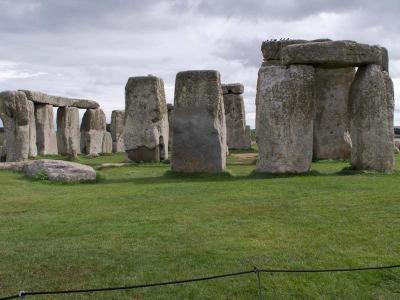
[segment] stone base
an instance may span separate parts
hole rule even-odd
[[[159,162],[161,158],[160,155],[160,148],[158,144],[155,148],[151,149],[145,146],[142,146],[135,149],[127,150],[126,151],[127,155],[129,159],[135,162]]]

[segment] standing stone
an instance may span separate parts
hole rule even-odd
[[[309,171],[312,162],[313,140],[313,128],[315,89],[315,74],[313,66],[299,65],[283,66],[274,65],[261,67],[258,76],[256,103],[256,119],[257,141],[259,149],[259,153],[256,167],[258,172],[279,173],[299,173]]]
[[[221,172],[225,170],[227,149],[226,140],[226,129],[223,98],[219,71],[208,70],[206,71],[190,71],[180,72],[177,74],[175,86],[175,100],[173,116],[173,137],[172,170],[179,172]]]
[[[348,105],[350,89],[355,73],[355,69],[351,67],[349,68],[337,68],[333,69],[319,68],[315,68],[316,76],[316,112],[314,122],[314,148],[313,155],[315,159],[346,159],[350,158],[351,148],[350,144],[345,139],[345,133],[348,129]]]
[[[36,133],[36,141],[38,154],[41,156],[48,155],[53,155],[58,154],[56,133],[54,128],[53,107],[52,105],[44,104],[35,104]]]
[[[238,83],[239,84],[232,84],[222,85],[225,113],[226,124],[227,138],[227,145],[229,149],[249,149],[251,145],[248,142],[246,138],[246,130],[245,111],[244,102],[242,94],[244,90],[243,85]]]
[[[102,153],[104,153],[108,154],[112,153],[113,147],[112,149],[113,145],[112,137],[110,132],[104,132],[102,144]]]
[[[113,112],[112,110],[111,121],[111,125],[112,147],[112,151],[115,153],[123,152],[125,151],[124,142],[124,124],[125,112],[122,110],[114,110]]]
[[[5,134],[5,141],[4,150],[7,162],[15,162],[29,159],[28,158],[30,147],[30,131],[29,127],[30,118],[30,114],[28,101],[24,93],[15,91],[6,91],[0,93],[0,117],[3,123]]]
[[[29,124],[29,157],[36,157],[37,155],[36,134],[36,126],[35,113],[34,104],[33,102],[28,100],[27,102],[28,106]]]
[[[350,111],[351,115],[350,124],[350,128],[351,138],[353,146],[351,156],[351,162],[353,167],[357,169],[361,169],[381,171],[391,171],[394,167],[394,156],[393,152],[394,134],[393,124],[394,96],[393,84],[387,72],[377,65],[372,64],[360,67],[357,72],[351,88],[350,97]]]
[[[80,139],[79,116],[79,109],[74,107],[60,107],[57,111],[57,140],[58,150],[60,154],[74,157],[80,153]]]
[[[160,161],[168,158],[168,147],[169,131],[167,107],[165,98],[164,83],[162,79],[148,75],[150,76],[136,77],[129,78],[125,90],[125,123],[124,132],[125,150],[129,159],[136,162],[145,161]]]
[[[81,153],[89,155],[97,155],[102,152],[103,141],[104,133],[106,130],[106,120],[104,112],[99,108],[95,109],[87,109],[82,119],[81,128]]]
[[[246,148],[250,149],[251,147],[251,130],[250,126],[246,125],[245,132],[245,144],[249,146]]]
[[[172,136],[173,138],[172,131],[172,124],[173,120],[172,120],[174,105],[172,104],[167,104],[168,115],[169,129],[169,139],[168,143],[169,151],[171,151],[172,147]]]

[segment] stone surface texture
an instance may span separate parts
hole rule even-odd
[[[15,91],[5,91],[0,93],[0,117],[3,123],[4,129],[4,134],[5,142],[2,157],[5,153],[5,160],[8,162],[15,162],[27,160],[29,155],[30,147],[30,129],[31,107],[24,93]]]
[[[180,172],[221,172],[225,170],[227,149],[226,140],[226,129],[223,98],[219,72],[212,70],[205,70],[203,71],[191,71],[179,72],[176,77],[175,88],[175,99],[173,117],[173,143],[172,147],[173,151],[171,165],[173,171]]]
[[[379,171],[391,171],[394,167],[393,143],[394,139],[393,119],[394,105],[394,95],[393,84],[387,72],[382,69],[379,65],[372,64],[366,66],[360,67],[357,72],[351,88],[350,97],[350,129],[352,144],[351,162],[353,167],[357,169],[363,169]]]
[[[28,100],[27,103],[28,107],[29,123],[29,157],[36,157],[38,153],[37,154],[36,135],[36,126],[35,113],[34,104],[33,102]]]
[[[36,132],[36,141],[38,154],[41,156],[48,155],[53,155],[58,154],[57,141],[56,133],[54,127],[53,106],[46,104],[35,104],[35,110]]]
[[[259,69],[256,102],[256,120],[257,140],[259,152],[256,168],[258,172],[279,173],[300,173],[309,171],[312,162],[313,142],[313,124],[315,105],[315,72],[313,66],[299,65],[288,66],[266,66]]]
[[[82,119],[81,128],[80,130],[81,134],[81,153],[88,155],[99,155],[102,151],[104,133],[106,132],[106,119],[103,110],[99,109],[87,109]]]
[[[125,151],[124,140],[124,125],[125,111],[123,110],[113,110],[111,116],[111,125],[112,147],[112,151],[115,153],[123,152]]]
[[[56,107],[75,107],[83,109],[90,109],[88,108],[94,109],[99,108],[99,104],[97,102],[90,100],[79,99],[75,99],[63,97],[47,95],[47,94],[41,92],[25,90],[20,90],[25,93],[28,99],[29,100],[35,103],[44,104],[49,104]]]
[[[168,144],[169,150],[170,152],[172,148],[172,144],[173,132],[172,134],[173,113],[174,105],[172,104],[167,104],[168,117],[169,127],[169,137]]]
[[[148,76],[134,77],[128,79],[125,90],[125,122],[124,133],[125,151],[129,159],[136,162],[143,161],[159,161],[164,159],[168,159],[168,148],[169,130],[167,106],[165,96],[164,83],[162,79],[151,75]]]
[[[79,109],[75,107],[59,107],[57,111],[57,140],[58,150],[59,154],[75,157],[80,153],[80,144]]]
[[[316,109],[314,123],[314,148],[313,155],[315,159],[346,159],[350,158],[351,150],[351,145],[345,139],[344,133],[348,130],[348,105],[350,89],[355,73],[355,68],[351,67],[347,68],[337,68],[333,69],[319,68],[315,68],[316,78]]]
[[[104,153],[109,154],[113,152],[113,144],[112,137],[110,132],[104,132],[104,134],[102,144],[102,153]]]
[[[96,172],[92,167],[74,162],[70,162],[58,160],[50,160],[45,159],[41,160],[34,161],[24,167],[23,170],[26,175],[32,177],[42,176],[51,181],[73,182],[86,181],[92,181],[96,179]]]

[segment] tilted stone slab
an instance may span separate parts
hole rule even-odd
[[[243,94],[244,92],[244,85],[240,83],[230,83],[228,84],[222,84],[222,91],[224,95],[227,94]]]
[[[48,95],[44,93],[35,91],[25,90],[19,90],[26,94],[28,100],[35,102],[35,103],[48,104],[52,105],[56,107],[75,107],[83,109],[90,109],[88,108],[94,109],[99,108],[99,104],[95,101],[82,99],[76,99],[64,97]]]
[[[221,172],[225,170],[227,149],[226,142],[226,128],[223,99],[219,72],[211,70],[203,71],[191,71],[179,72],[176,77],[175,88],[175,100],[173,116],[173,149],[171,165],[173,171],[182,172]]]
[[[362,170],[389,171],[393,170],[394,166],[394,156],[393,152],[394,136],[393,123],[394,101],[394,95],[393,84],[387,72],[383,71],[381,67],[377,65],[367,65],[358,69],[350,93],[350,129],[352,144],[351,163],[354,168]]]
[[[136,162],[145,161],[159,161],[168,158],[168,148],[169,130],[167,106],[165,96],[164,83],[162,79],[154,76],[142,76],[129,78],[125,88],[125,124],[124,133],[125,151],[129,159]]]
[[[30,123],[32,115],[31,108],[25,94],[17,91],[5,91],[0,93],[0,117],[3,123],[4,129],[5,145],[3,150],[5,154],[7,162],[15,162],[27,160],[30,152]]]
[[[256,103],[256,120],[257,140],[259,152],[256,168],[258,172],[277,173],[300,173],[309,171],[312,162],[313,142],[313,124],[315,104],[315,74],[313,66],[299,65],[288,66],[268,66],[260,68],[258,76]]]
[[[335,68],[344,67],[355,67],[370,64],[377,64],[382,66],[386,71],[388,68],[388,56],[387,51],[385,48],[378,46],[372,46],[351,41],[329,41],[325,42],[316,42],[290,45],[281,49],[281,57],[283,65],[298,64],[309,64]]]
[[[332,69],[322,68],[315,68],[316,78],[316,112],[314,122],[314,148],[313,155],[315,159],[346,159],[350,158],[351,146],[346,139],[345,134],[348,130],[348,109],[350,88],[355,74],[355,68],[350,67],[348,68],[336,68]]]

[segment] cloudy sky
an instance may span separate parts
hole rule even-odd
[[[151,74],[161,77],[165,80],[167,102],[173,103],[175,74],[179,71],[194,69],[215,69],[220,70],[223,82],[243,82],[245,86],[245,99],[248,125],[254,126],[255,110],[254,102],[257,71],[262,59],[260,48],[262,40],[274,38],[291,38],[314,39],[318,38],[349,39],[371,44],[379,44],[388,48],[390,59],[390,72],[395,84],[396,108],[395,124],[400,126],[400,0],[288,0],[272,1],[252,0],[242,1],[226,0],[152,1],[134,0],[0,0],[0,90],[15,89],[34,89],[52,94],[92,99],[100,102],[109,120],[112,109],[124,109],[124,88],[128,77]]]

